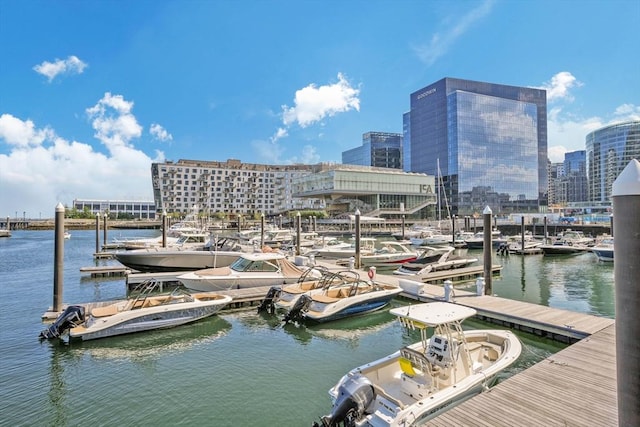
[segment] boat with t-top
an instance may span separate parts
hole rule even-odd
[[[379,426],[406,427],[420,425],[454,405],[488,388],[499,373],[514,363],[522,351],[521,341],[509,330],[463,330],[461,324],[463,320],[476,314],[475,309],[445,302],[435,302],[400,307],[389,311],[399,319],[401,325],[411,331],[416,330],[420,331],[420,341],[403,347],[392,354],[353,369],[343,376],[329,392],[333,404],[331,414],[322,417],[314,426]]]

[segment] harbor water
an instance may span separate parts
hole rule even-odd
[[[9,238],[0,239],[0,424],[4,426],[127,426],[307,426],[331,410],[327,390],[349,369],[393,352],[401,346],[419,340],[418,335],[405,334],[386,310],[373,314],[311,327],[284,325],[277,317],[257,313],[254,308],[235,311],[225,311],[208,319],[181,327],[81,343],[39,342],[38,335],[44,327],[40,317],[52,304],[54,231],[17,231]],[[493,262],[503,264],[502,276],[493,279],[493,292],[502,297],[613,318],[614,302],[613,265],[596,262],[594,254],[587,253],[569,257],[545,257],[539,255],[500,257],[493,255]],[[123,278],[91,278],[80,274],[80,268],[114,261],[94,261],[95,231],[72,231],[72,238],[65,242],[63,301],[69,303],[117,299],[126,296]],[[520,359],[502,378],[515,374],[562,349],[565,345],[517,331],[525,347]],[[150,237],[158,231],[111,231],[108,237]],[[475,321],[466,321],[467,328],[489,328],[494,326]],[[398,300],[393,305],[409,304],[408,300]]]

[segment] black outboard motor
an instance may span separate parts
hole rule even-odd
[[[59,338],[70,329],[84,322],[85,318],[85,312],[84,307],[80,306],[70,305],[65,310],[55,321],[49,328],[41,332],[39,336],[40,339],[50,339]]]
[[[258,313],[262,311],[267,311],[272,314],[273,314],[275,310],[275,306],[274,301],[279,298],[281,292],[281,288],[276,286],[272,286],[269,290],[265,297],[260,304],[257,309]]]
[[[368,407],[375,401],[375,394],[373,386],[369,380],[365,377],[360,375],[356,375],[348,378],[338,389],[338,395],[331,414],[321,417],[321,427],[338,427],[341,422],[344,427],[353,427],[358,419],[365,415],[370,408]],[[320,427],[319,423],[315,422],[312,427]]]
[[[284,323],[291,321],[300,321],[304,319],[304,314],[307,312],[312,300],[308,295],[302,294],[291,308],[286,314],[283,319]]]

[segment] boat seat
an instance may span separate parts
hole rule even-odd
[[[409,359],[400,356],[399,361],[400,367],[402,372],[400,377],[401,381],[401,391],[406,394],[418,400],[425,398],[430,393],[432,385],[432,380],[430,376],[426,375],[421,371],[416,369],[413,364]]]
[[[114,315],[118,313],[118,308],[116,304],[106,306],[93,308],[91,311],[91,315],[94,317],[106,317]]]

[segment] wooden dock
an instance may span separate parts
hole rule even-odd
[[[501,382],[487,392],[478,395],[452,408],[427,423],[428,426],[439,427],[459,426],[508,427],[527,427],[531,426],[560,427],[570,426],[575,427],[613,427],[618,426],[616,363],[615,326],[611,325],[576,343],[521,372]]]
[[[91,275],[91,277],[123,277],[127,275],[131,270],[126,267],[117,265],[115,266],[111,266],[81,267],[80,270],[81,273],[87,273]]]

